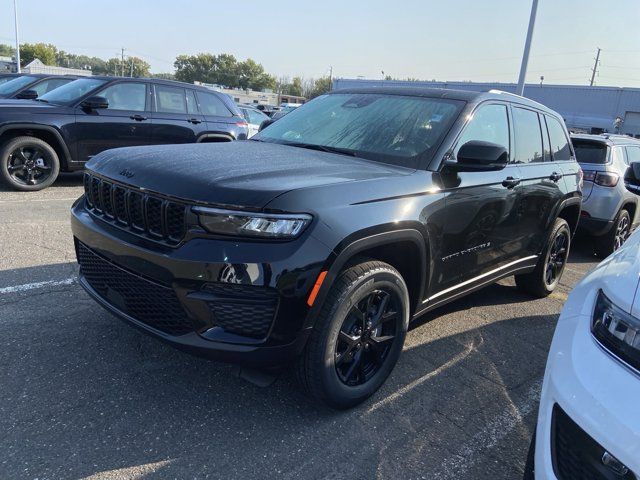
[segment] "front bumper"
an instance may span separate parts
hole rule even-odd
[[[73,205],[71,219],[72,229],[80,264],[80,283],[95,300],[113,314],[142,330],[165,341],[182,350],[212,359],[257,367],[283,364],[301,352],[309,332],[307,296],[330,253],[329,249],[309,235],[291,242],[272,243],[244,242],[229,239],[193,238],[175,247],[169,247],[135,235],[100,219],[87,211],[82,197]]]
[[[556,424],[553,420],[554,405],[558,407],[596,444],[608,452],[629,468],[637,476],[640,472],[640,407],[638,401],[640,397],[640,376],[629,370],[607,352],[595,341],[590,332],[591,317],[588,309],[569,305],[572,301],[571,296],[559,321],[550,351],[542,392],[537,428],[535,464],[536,479],[561,479],[558,450],[554,443],[557,439]],[[592,464],[589,468],[599,468],[609,476],[599,476],[596,478],[634,478],[617,476],[605,467],[598,455],[591,455]],[[596,290],[580,299],[576,298],[573,302],[594,305]],[[587,462],[581,461],[576,468],[586,468]],[[579,475],[571,478],[583,478]]]

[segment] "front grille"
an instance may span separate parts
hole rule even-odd
[[[552,454],[555,473],[559,480],[581,480],[585,479],[596,480],[636,480],[636,476],[630,471],[623,475],[618,474],[603,464],[602,459],[606,450],[601,446],[583,430],[556,404],[553,409],[552,420]]]
[[[167,200],[155,195],[142,192],[132,187],[125,187],[89,174],[85,172],[84,183],[86,203],[89,210],[95,215],[117,226],[158,241],[172,245],[176,245],[182,241],[186,232],[186,213],[188,205],[177,202]]]
[[[276,290],[247,285],[220,283],[214,284],[210,283],[204,286],[203,290],[214,293],[217,299],[207,302],[213,318],[213,324],[222,328],[230,333],[258,339],[265,338],[268,334],[275,316],[278,304],[278,295]]]
[[[173,289],[151,281],[128,271],[114,264],[95,253],[78,241],[77,254],[81,274],[95,291],[104,299],[119,310],[144,323],[167,334],[176,336],[195,331],[202,326],[197,324],[187,316],[178,299]]]

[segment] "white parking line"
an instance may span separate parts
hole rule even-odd
[[[66,285],[70,285],[76,282],[78,280],[74,277],[69,277],[69,278],[57,281],[45,281],[32,283],[13,286],[5,287],[0,288],[0,294],[4,294],[21,292],[45,287]]]

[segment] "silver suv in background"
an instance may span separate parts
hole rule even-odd
[[[582,212],[579,225],[580,230],[594,237],[594,244],[597,256],[606,257],[621,246],[640,221],[640,214],[638,207],[639,196],[626,189],[625,180],[631,163],[640,162],[640,141],[627,136],[602,134],[604,135],[572,135],[572,141],[577,159],[584,173]]]

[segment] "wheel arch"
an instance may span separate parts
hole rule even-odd
[[[0,127],[0,144],[3,144],[12,139],[23,136],[29,136],[37,138],[46,142],[55,150],[59,158],[61,170],[65,170],[69,168],[69,163],[72,159],[68,148],[60,132],[53,127],[42,125],[37,125],[26,123],[22,124],[13,124]]]
[[[230,142],[236,140],[230,133],[207,132],[202,134],[197,138],[196,143],[213,143]]]
[[[582,208],[581,203],[581,197],[571,197],[566,199],[559,204],[555,218],[562,218],[568,222],[572,236],[576,232]]]
[[[427,277],[428,259],[428,241],[420,231],[410,228],[406,228],[362,236],[350,241],[344,242],[335,249],[331,259],[323,270],[327,272],[321,287],[311,309],[307,326],[311,326],[322,306],[333,282],[344,268],[350,264],[364,258],[382,261],[389,264],[398,270],[402,276],[409,291],[411,316],[415,312],[422,299]]]

